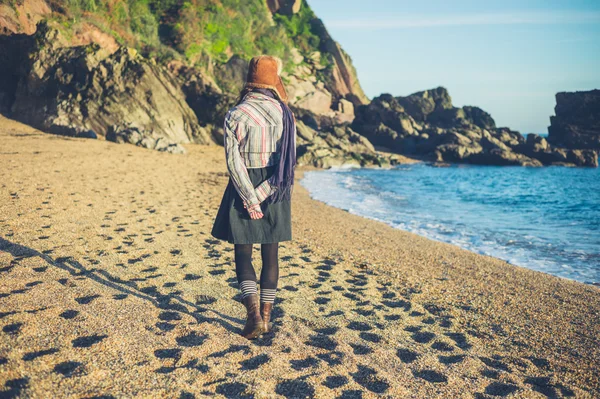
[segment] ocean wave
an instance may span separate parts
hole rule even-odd
[[[600,281],[600,241],[591,239],[597,232],[600,215],[600,197],[594,190],[590,192],[584,188],[598,186],[600,175],[597,170],[570,168],[556,168],[541,173],[530,168],[496,168],[476,167],[454,168],[432,168],[425,165],[409,165],[387,170],[342,168],[306,172],[301,182],[314,198],[357,215],[383,222],[395,228],[411,232],[437,241],[449,243],[481,254],[502,259],[510,263],[566,278],[588,283]],[[573,187],[574,182],[581,186],[578,191],[553,190],[548,187]]]

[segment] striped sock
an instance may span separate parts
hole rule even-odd
[[[257,285],[256,281],[250,280],[245,280],[239,283],[239,285],[242,292],[242,299],[252,294],[258,294]]]
[[[276,294],[276,288],[274,289],[261,288],[260,293],[260,302],[265,302],[274,303],[275,298]]]

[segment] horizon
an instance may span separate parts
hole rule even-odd
[[[437,0],[426,4],[405,0],[398,1],[382,0],[365,12],[363,2],[334,0],[323,2],[307,0],[317,17],[321,18],[332,36],[344,49],[352,59],[362,88],[370,99],[384,93],[403,96],[441,86],[447,89],[455,106],[476,105],[492,115],[497,125],[525,133],[546,133],[554,110],[556,93],[600,89],[600,16],[600,4],[592,1],[529,1],[524,3],[511,0],[500,3],[481,3],[470,0],[463,0],[450,4]]]

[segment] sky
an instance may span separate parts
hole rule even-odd
[[[506,126],[524,133],[546,133],[550,115],[554,114],[556,92],[600,89],[600,0],[476,0],[368,0],[307,0],[318,17],[322,19],[334,39],[339,42],[351,57],[363,89],[370,99],[384,92],[399,97],[440,86],[447,88],[455,106],[475,105],[490,113],[498,126]]]

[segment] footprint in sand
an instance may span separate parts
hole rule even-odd
[[[397,350],[397,355],[402,362],[407,364],[413,362],[417,359],[419,355],[417,352],[407,349],[403,348],[401,348]]]
[[[440,341],[436,341],[430,346],[434,349],[438,351],[447,352],[453,351],[454,349],[450,344]]]
[[[49,349],[32,352],[28,352],[23,355],[22,359],[25,361],[31,361],[37,359],[37,358],[49,355],[59,352],[59,349],[55,348],[51,348]]]
[[[181,356],[181,349],[175,348],[172,348],[168,349],[158,349],[154,351],[154,356],[159,359],[174,359],[178,360]]]
[[[367,366],[362,365],[358,365],[358,371],[355,373],[351,373],[352,377],[357,383],[373,393],[381,394],[388,390],[389,386],[389,383],[377,376],[377,374],[375,370]]]
[[[415,332],[412,334],[412,338],[415,342],[424,344],[429,342],[435,338],[435,334],[430,332],[426,332],[420,331],[419,332]]]
[[[381,336],[377,334],[373,333],[365,332],[361,332],[359,335],[360,337],[366,341],[374,343],[378,343],[381,342]]]
[[[499,370],[507,372],[510,372],[511,370],[510,366],[496,358],[496,359],[489,358],[485,357],[480,357],[479,359],[485,364],[489,367]]]
[[[353,321],[355,322],[350,322],[346,327],[349,329],[357,331],[367,331],[372,330],[373,327],[367,323],[363,322],[359,322]]]
[[[209,335],[203,334],[199,335],[198,336],[196,332],[192,332],[188,334],[177,338],[176,337],[176,341],[179,346],[188,347],[196,347],[201,346],[205,342]]]
[[[242,383],[236,382],[232,382],[230,383],[224,383],[217,386],[215,392],[228,398],[232,398],[249,399],[254,398],[254,395],[248,394],[244,394],[247,388],[247,385]]]
[[[104,340],[109,335],[100,335],[94,334],[96,335],[78,337],[78,338],[74,339],[72,342],[73,347],[78,348],[87,348]]]
[[[326,362],[329,366],[333,366],[342,364],[344,356],[345,355],[341,352],[337,351],[334,351],[323,354],[317,354],[317,357],[322,360]]]
[[[434,370],[428,369],[418,370],[413,371],[413,375],[418,378],[420,378],[432,383],[443,383],[447,382],[447,377],[443,374]]]
[[[90,303],[95,299],[100,297],[100,295],[95,294],[93,295],[92,295],[76,298],[75,299],[79,304],[86,305]]]
[[[259,355],[251,358],[240,362],[241,368],[241,370],[255,370],[267,363],[270,359],[269,355],[267,354],[261,354]]]
[[[291,380],[287,379],[278,383],[275,389],[276,393],[290,399],[295,398],[310,398],[314,397],[315,393],[314,388],[310,385],[304,381],[300,379]]]
[[[314,357],[310,356],[306,358],[301,360],[290,360],[290,364],[293,369],[299,371],[303,370],[304,369],[312,367],[316,367],[319,363],[319,360]]]
[[[247,345],[231,345],[230,347],[222,351],[213,353],[208,355],[207,357],[212,358],[217,357],[215,358],[220,358],[224,357],[228,354],[242,351],[245,355],[249,354],[250,352],[250,347]]]
[[[331,301],[331,298],[325,297],[318,297],[314,299],[315,304],[324,305]]]
[[[314,329],[316,330],[313,330],[319,334],[329,335],[333,335],[340,329],[337,327],[327,327],[326,328]]]
[[[511,384],[504,383],[498,382],[493,382],[486,387],[484,392],[489,395],[496,396],[503,396],[501,397],[507,396],[519,390],[518,386]]]
[[[457,347],[466,350],[470,349],[472,346],[468,341],[464,333],[446,333],[443,335],[445,335],[454,341]]]
[[[23,323],[18,322],[20,323],[14,323],[6,325],[2,328],[2,331],[10,335],[16,335],[20,333],[20,330],[23,325]]]
[[[319,348],[323,349],[332,350],[337,349],[338,343],[327,335],[317,334],[319,335],[311,335],[309,341],[305,341],[305,344]]]
[[[323,385],[331,389],[334,389],[339,388],[347,384],[348,384],[349,380],[346,376],[336,375],[334,376],[328,376],[322,384]]]
[[[85,372],[83,363],[72,361],[66,361],[55,365],[53,371],[62,375],[65,377],[70,377],[76,375],[80,375]]]
[[[441,355],[437,357],[439,361],[444,364],[454,364],[462,362],[466,357],[465,355],[451,355],[447,356]]]

